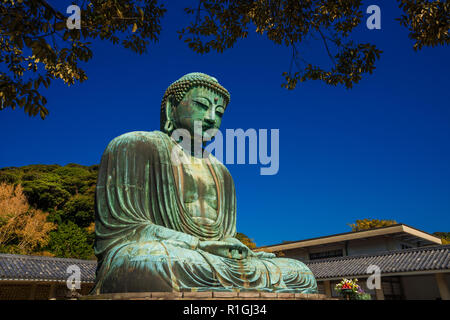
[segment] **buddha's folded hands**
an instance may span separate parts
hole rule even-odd
[[[168,243],[174,246],[189,249],[197,249],[199,242],[198,238],[185,233],[180,232],[172,229],[150,223],[145,225],[145,227],[141,228],[137,232],[137,242],[156,241],[160,241],[164,243]]]
[[[198,249],[202,250],[215,255],[227,258],[237,259],[238,260],[245,259],[252,254],[251,250],[246,246],[239,242],[219,241],[200,241],[198,245]]]
[[[247,248],[248,252],[248,256],[253,256],[253,257],[269,259],[270,258],[275,258],[276,256],[275,254],[267,252],[255,252],[250,249],[246,246],[239,240],[235,238],[225,238],[224,241],[236,244],[244,247]]]

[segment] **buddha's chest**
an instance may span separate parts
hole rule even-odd
[[[195,218],[202,218],[204,223],[213,223],[217,217],[218,199],[215,180],[214,179],[210,168],[205,161],[199,161],[188,164],[184,164],[182,167],[183,182],[183,200],[186,208],[190,215]]]

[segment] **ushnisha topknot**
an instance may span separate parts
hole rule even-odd
[[[171,97],[172,101],[177,106],[183,98],[190,89],[195,86],[203,86],[208,88],[220,94],[224,97],[225,101],[225,105],[228,105],[230,100],[230,94],[224,87],[220,85],[217,79],[213,77],[203,73],[197,72],[193,72],[185,75],[171,84],[166,90],[162,100],[161,107],[161,112],[160,123],[161,131],[164,127],[167,119],[166,116],[166,103],[168,98]]]

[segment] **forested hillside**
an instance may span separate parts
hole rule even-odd
[[[0,216],[0,235],[4,226],[3,234],[9,231],[12,236],[2,243],[0,237],[0,252],[7,253],[38,254],[50,255],[61,257],[87,259],[94,259],[93,247],[94,235],[94,202],[95,188],[98,171],[98,165],[86,166],[75,164],[69,164],[65,166],[55,165],[32,165],[21,167],[0,168],[0,183],[17,186],[21,185],[30,207],[34,208],[48,214],[46,219],[55,225],[48,233],[48,239],[39,243],[30,251],[30,247],[25,248],[19,244],[24,241],[20,237],[20,230],[12,231],[11,228],[24,228],[24,224],[13,224],[6,230],[8,217],[6,215]],[[12,203],[6,199],[5,204]],[[20,198],[16,202],[20,203]]]

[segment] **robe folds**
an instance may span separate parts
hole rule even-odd
[[[127,133],[112,140],[102,156],[96,190],[95,229],[96,236],[94,249],[98,260],[95,285],[91,294],[129,292],[194,291],[253,291],[317,293],[317,284],[311,271],[300,261],[284,258],[260,258],[256,254],[240,260],[215,255],[197,248],[200,240],[221,240],[234,237],[236,233],[236,201],[234,183],[226,167],[210,154],[208,158],[218,197],[217,219],[213,225],[199,225],[186,210],[183,199],[183,188],[180,165],[173,162],[171,157],[172,151],[177,145],[174,140],[164,133],[159,131],[147,132],[140,131]]]

